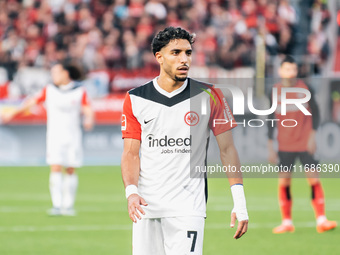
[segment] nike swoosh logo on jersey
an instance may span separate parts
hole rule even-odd
[[[148,121],[144,120],[144,124],[148,124],[150,122],[156,118],[154,118],[149,120]]]

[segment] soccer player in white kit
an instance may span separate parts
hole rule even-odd
[[[206,214],[207,186],[206,178],[196,178],[195,173],[195,166],[201,166],[205,165],[207,143],[209,139],[210,130],[212,130],[218,142],[223,166],[233,166],[239,170],[234,173],[227,173],[234,201],[234,208],[231,215],[231,228],[238,219],[238,227],[233,238],[238,239],[247,231],[248,223],[248,217],[238,154],[234,146],[231,129],[235,126],[229,124],[235,122],[228,105],[220,90],[187,77],[192,58],[192,44],[195,38],[183,29],[179,28],[168,27],[156,35],[152,43],[152,50],[160,66],[160,75],[153,80],[127,93],[124,103],[122,119],[122,132],[124,140],[124,150],[122,156],[121,168],[128,206],[128,212],[133,224],[133,255],[171,255],[202,254],[203,244],[204,225]],[[205,114],[193,111],[190,105],[194,100],[205,101],[210,107]],[[214,125],[217,120],[222,120],[230,125]]]
[[[50,191],[53,207],[48,213],[53,216],[62,215],[66,215],[71,216],[75,215],[74,205],[78,183],[78,178],[74,170],[82,165],[82,145],[81,116],[83,113],[83,125],[85,130],[91,130],[94,123],[94,115],[86,91],[77,80],[81,77],[81,73],[78,67],[74,64],[66,62],[54,65],[51,69],[51,73],[53,84],[46,85],[43,89],[37,96],[26,100],[23,106],[8,114],[2,117],[4,122],[7,122],[15,116],[29,109],[36,104],[45,103],[47,114],[47,132],[46,136],[47,144],[46,160],[51,169],[49,181]],[[63,176],[63,168],[65,168],[65,173]]]

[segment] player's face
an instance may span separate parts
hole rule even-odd
[[[166,46],[162,48],[160,52],[156,53],[156,57],[161,66],[161,70],[165,72],[172,80],[177,81],[183,81],[187,78],[192,59],[192,49],[191,45],[188,40],[184,39],[176,39],[170,41]]]
[[[285,63],[282,64],[279,70],[279,74],[280,76],[283,80],[283,84],[287,86],[289,86],[294,83],[295,79],[296,78],[298,73],[298,69],[297,65],[298,64],[285,62]]]
[[[62,65],[58,64],[54,66],[53,66],[51,70],[51,74],[52,78],[54,84],[58,86],[61,85],[65,84],[65,83],[67,76],[67,72],[63,69]]]

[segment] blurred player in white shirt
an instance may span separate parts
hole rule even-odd
[[[231,129],[235,126],[229,124],[235,122],[228,105],[220,90],[209,84],[205,84],[187,77],[191,61],[192,45],[194,38],[185,29],[169,27],[157,34],[152,43],[153,52],[160,66],[160,75],[153,80],[127,93],[124,103],[122,119],[122,130],[124,141],[124,148],[121,165],[123,181],[125,185],[129,216],[133,222],[133,255],[182,255],[186,254],[201,255],[203,248],[204,225],[206,214],[207,188],[207,181],[204,174],[195,173],[195,166],[205,166],[206,153],[210,130],[214,133],[219,146],[223,166],[232,166],[239,170],[240,164],[237,152],[234,145]],[[234,208],[231,215],[231,227],[234,227],[237,218],[238,225],[234,238],[238,239],[247,231],[248,221],[248,216],[243,188],[243,181],[241,172],[237,171],[233,173],[227,173],[234,201]],[[191,103],[196,102],[203,102],[210,106],[205,114],[192,110]],[[228,124],[214,126],[216,119]]]
[[[75,215],[74,205],[78,183],[78,178],[75,172],[76,168],[81,167],[82,163],[82,139],[81,122],[83,114],[83,126],[86,131],[93,129],[94,119],[93,112],[86,92],[79,82],[74,81],[81,79],[81,70],[74,64],[65,62],[54,65],[51,69],[51,73],[53,84],[46,85],[38,96],[25,100],[24,105],[14,111],[2,116],[2,118],[5,123],[9,121],[17,115],[29,109],[36,104],[45,103],[47,114],[47,132],[46,136],[47,144],[46,160],[50,167],[51,171],[49,181],[50,190],[53,207],[48,213],[51,215],[66,215],[71,216]],[[62,174],[65,167],[65,175]]]

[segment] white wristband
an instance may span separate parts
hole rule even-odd
[[[246,206],[246,202],[243,185],[241,184],[236,184],[232,186],[231,185],[231,190],[234,203],[234,207],[232,211],[236,213],[237,220],[240,221],[248,220],[249,219]]]
[[[135,185],[128,185],[125,189],[125,195],[127,199],[129,196],[133,194],[137,194],[139,195],[137,186]]]

